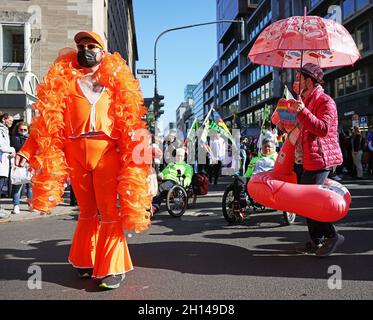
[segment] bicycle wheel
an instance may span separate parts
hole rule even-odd
[[[234,187],[235,186],[232,185],[228,186],[224,193],[222,201],[222,207],[223,215],[225,219],[228,223],[231,223],[242,222],[242,217],[238,217],[236,213],[234,211]],[[240,212],[241,210],[241,205],[238,203],[239,208],[238,208]]]
[[[178,185],[176,185],[171,188],[167,194],[166,202],[166,206],[167,210],[171,216],[176,217],[181,217],[184,213],[187,207],[188,201],[187,193],[186,192],[184,188]]]
[[[294,223],[296,218],[296,214],[295,213],[285,212],[284,210],[283,215],[285,222],[286,225],[290,225]]]

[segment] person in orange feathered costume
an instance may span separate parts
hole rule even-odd
[[[59,56],[38,88],[38,100],[34,106],[37,116],[34,120],[32,133],[24,146],[16,156],[16,165],[21,166],[27,161],[34,170],[32,208],[44,212],[48,212],[63,201],[64,185],[69,176],[80,209],[78,222],[69,255],[69,262],[76,268],[81,278],[92,277],[100,280],[100,288],[118,288],[126,273],[133,269],[123,229],[130,231],[141,232],[149,228],[150,222],[151,197],[148,185],[151,172],[151,161],[144,161],[145,157],[138,159],[134,156],[139,145],[144,145],[143,155],[147,153],[150,140],[146,130],[146,124],[142,119],[146,112],[138,82],[133,76],[125,62],[118,53],[111,54],[104,51],[104,44],[100,36],[92,32],[79,32],[74,38],[78,50],[62,50]],[[136,132],[146,132],[139,138]],[[119,196],[120,207],[117,206]]]

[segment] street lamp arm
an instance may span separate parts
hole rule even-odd
[[[158,93],[157,82],[157,45],[160,38],[165,34],[173,31],[197,27],[214,24],[225,23],[240,23],[244,26],[244,20],[242,19],[240,20],[221,20],[203,23],[188,25],[174,28],[168,29],[162,32],[156,39],[154,46],[154,76],[155,80],[154,95],[155,97]]]

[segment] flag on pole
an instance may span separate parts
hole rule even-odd
[[[200,139],[201,145],[212,158],[214,158],[214,156],[212,153],[211,147],[209,146],[207,138],[208,137],[209,129],[209,121],[207,118],[207,121],[204,121],[204,125],[202,133]]]
[[[237,146],[229,129],[219,114],[219,113],[214,110],[211,116],[212,118],[212,120],[209,127],[210,129],[220,133],[229,139],[234,147],[237,148]]]
[[[190,129],[189,130],[185,142],[184,140],[184,145],[186,144],[188,140],[191,141],[193,141],[195,136],[198,129],[198,123],[197,118],[195,118],[192,124]]]
[[[183,145],[186,150],[188,157],[192,157],[192,159],[195,155],[194,153],[195,143],[194,139],[195,139],[198,128],[198,123],[197,118],[194,118],[194,120],[192,124],[190,130],[189,128],[188,133]]]

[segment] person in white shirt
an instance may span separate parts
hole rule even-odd
[[[214,184],[217,185],[218,179],[222,165],[222,163],[225,159],[227,146],[225,140],[222,138],[220,133],[214,132],[213,136],[211,137],[210,146],[211,147],[210,162],[211,167],[210,169],[209,182],[212,183],[212,178],[214,178]]]
[[[13,116],[5,112],[0,118],[0,196],[3,188],[6,184],[9,176],[10,159],[15,157],[15,149],[10,146],[9,128],[12,127],[13,121]],[[0,218],[7,218],[10,214],[4,210],[0,204]]]

